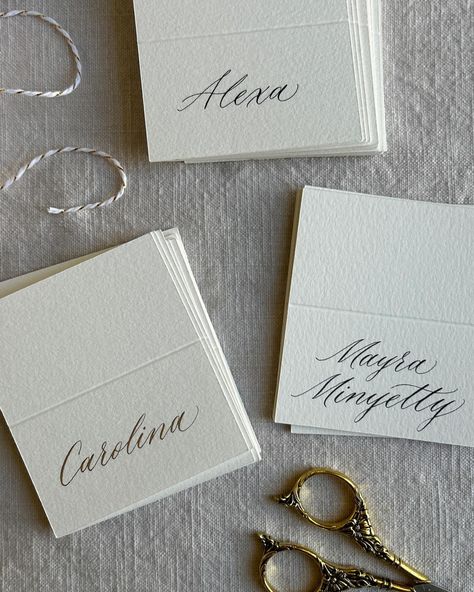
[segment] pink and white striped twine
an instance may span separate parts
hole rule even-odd
[[[35,17],[51,25],[65,40],[72,54],[76,69],[76,73],[73,83],[65,89],[58,91],[41,91],[18,89],[0,88],[0,93],[16,95],[20,94],[32,97],[54,98],[67,95],[71,93],[78,87],[81,82],[82,72],[82,66],[78,50],[69,33],[54,19],[36,11],[24,10],[13,10],[6,12],[0,12],[0,18],[11,18],[16,16],[27,17]]]
[[[112,196],[102,201],[66,208],[49,207],[47,211],[51,214],[59,214],[76,213],[83,210],[90,210],[105,207],[113,203],[122,197],[127,186],[127,177],[123,167],[120,162],[105,152],[89,148],[65,147],[50,150],[35,157],[23,166],[0,187],[0,191],[7,189],[24,175],[26,171],[30,169],[43,160],[57,154],[66,153],[84,153],[103,158],[109,162],[117,171],[121,181],[119,190]],[[70,94],[80,85],[82,76],[82,66],[78,50],[69,33],[54,19],[36,11],[24,10],[12,10],[7,12],[0,12],[0,18],[11,18],[16,16],[37,18],[49,24],[65,39],[73,57],[76,69],[74,81],[66,89],[51,91],[38,91],[32,90],[0,88],[0,94],[23,95],[31,97],[54,98]]]
[[[67,208],[48,207],[47,211],[51,214],[61,214],[76,213],[85,210],[90,210],[105,207],[120,199],[123,195],[127,186],[127,176],[120,162],[107,153],[90,148],[68,147],[53,149],[37,156],[24,165],[11,177],[2,185],[0,185],[0,191],[7,189],[24,175],[26,171],[30,169],[43,160],[57,154],[66,153],[85,153],[105,159],[116,169],[121,181],[119,190],[113,195],[105,200]]]

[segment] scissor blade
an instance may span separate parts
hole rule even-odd
[[[423,583],[425,584],[420,584],[415,586],[414,588],[415,592],[449,592],[446,590],[441,588],[430,583]]]

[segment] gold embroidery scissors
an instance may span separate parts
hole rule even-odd
[[[383,578],[353,567],[348,567],[328,562],[313,550],[298,544],[280,542],[264,534],[258,535],[265,549],[259,567],[261,581],[268,592],[277,592],[270,582],[268,571],[269,562],[278,553],[292,551],[300,553],[311,560],[320,576],[318,584],[314,592],[338,592],[365,587],[375,587],[402,592],[448,592],[431,583],[427,577],[387,549],[373,530],[366,505],[357,486],[345,474],[326,468],[312,468],[299,477],[289,494],[275,498],[279,503],[294,509],[313,525],[331,531],[338,531],[349,536],[365,551],[401,570],[412,581],[410,585],[399,583],[389,579]],[[309,479],[319,475],[326,475],[334,478],[350,489],[353,499],[353,506],[348,516],[342,520],[326,521],[318,519],[306,510],[301,499],[301,492],[304,485]]]

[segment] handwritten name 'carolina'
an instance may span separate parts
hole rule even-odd
[[[82,473],[91,472],[98,468],[104,468],[124,453],[130,455],[155,441],[162,441],[171,435],[188,431],[194,424],[199,414],[199,409],[197,406],[193,416],[190,420],[185,411],[174,417],[170,423],[163,422],[156,427],[149,428],[145,425],[146,413],[142,413],[125,441],[120,440],[112,446],[106,441],[102,442],[100,451],[82,456],[83,440],[77,440],[70,448],[65,457],[60,470],[60,484],[65,487],[71,484],[73,480]]]

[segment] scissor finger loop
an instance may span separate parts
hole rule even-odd
[[[367,552],[401,569],[418,582],[425,582],[430,581],[427,577],[387,549],[375,533],[370,520],[366,504],[358,488],[352,480],[341,472],[327,468],[311,468],[299,477],[289,494],[276,498],[278,502],[297,511],[307,520],[317,526],[327,530],[341,532],[349,536],[361,547]],[[305,508],[301,498],[301,492],[305,484],[309,479],[319,475],[327,475],[337,479],[350,489],[353,500],[353,506],[349,515],[341,519],[325,521],[314,516]]]
[[[268,592],[278,592],[272,585],[268,576],[268,569],[270,561],[276,554],[287,551],[297,551],[310,558],[315,564],[316,569],[320,571],[318,559],[316,554],[307,548],[289,543],[281,543],[269,536],[262,533],[258,535],[264,548],[264,553],[260,562],[260,567],[259,569],[261,581]],[[320,583],[313,592],[320,592]]]
[[[344,474],[334,470],[326,468],[311,468],[300,476],[291,490],[289,494],[281,496],[276,498],[278,502],[284,505],[295,509],[306,519],[313,524],[324,529],[336,531],[341,530],[351,522],[354,518],[358,509],[360,502],[365,505],[355,484]],[[316,476],[324,475],[333,477],[340,481],[349,488],[353,497],[354,504],[351,512],[349,515],[338,520],[323,520],[315,516],[305,508],[301,498],[301,493],[303,488],[307,481]]]
[[[323,559],[318,554],[304,546],[290,543],[282,543],[264,534],[258,534],[264,548],[264,554],[260,562],[260,578],[267,592],[278,592],[272,585],[268,576],[268,566],[271,559],[278,553],[291,551],[300,553],[310,558],[313,562],[320,576],[319,582],[313,592],[342,592],[348,590],[366,587],[376,587],[399,592],[413,592],[413,588],[392,581],[387,579],[383,579],[358,569],[331,564]]]

